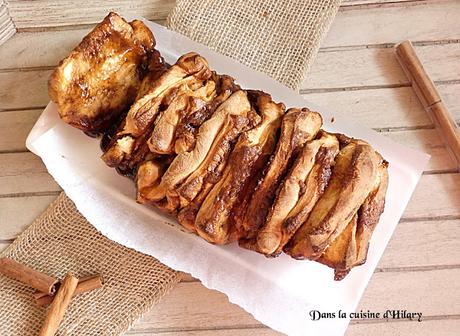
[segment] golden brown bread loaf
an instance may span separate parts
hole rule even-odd
[[[284,252],[296,259],[314,260],[333,268],[336,280],[344,279],[352,267],[365,263],[372,234],[384,209],[385,196],[388,184],[388,163],[365,141],[321,130],[322,116],[306,108],[290,108],[286,113],[284,104],[274,102],[269,94],[254,90],[244,90],[235,83],[233,78],[212,72],[206,60],[196,53],[185,54],[171,67],[164,63],[158,51],[154,50],[154,38],[142,23],[135,21],[129,24],[115,14],[110,14],[58,67],[50,80],[50,96],[57,102],[62,120],[82,130],[104,132],[102,159],[121,173],[133,177],[137,187],[137,201],[152,206],[176,217],[182,226],[213,244],[225,244],[236,241],[243,247],[272,258]],[[114,66],[95,66],[90,72],[88,68],[93,60],[91,50],[97,50],[103,62]],[[117,63],[117,54],[127,52],[126,63]],[[78,88],[79,82],[88,88],[82,96]],[[111,79],[106,82],[97,80],[105,76]]]
[[[155,40],[150,30],[141,22],[136,20],[128,23],[116,13],[110,13],[101,23],[96,26],[66,58],[62,60],[49,79],[48,89],[51,100],[58,105],[61,118],[68,123],[84,131],[101,131],[110,126],[115,119],[132,104],[139,88],[150,57],[157,58],[160,54],[154,52]]]
[[[232,153],[227,166],[220,181],[215,185],[205,199],[196,216],[195,226],[199,235],[216,244],[224,244],[236,238],[236,229],[232,222],[231,216],[235,205],[249,179],[254,177],[255,170],[261,166],[259,162],[262,157],[272,152],[275,144],[277,130],[280,126],[285,109],[284,105],[274,103],[269,95],[261,92],[249,91],[249,95],[255,109],[261,118],[261,122],[252,129],[242,133]]]

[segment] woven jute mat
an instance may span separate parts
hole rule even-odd
[[[59,335],[119,335],[125,331],[146,312],[154,306],[180,278],[181,274],[162,264],[156,259],[120,245],[104,237],[79,213],[70,199],[63,192],[50,207],[0,255],[10,257],[38,270],[62,279],[67,271],[72,271],[78,278],[101,273],[105,281],[103,288],[76,296],[72,302],[59,331]],[[179,32],[274,78],[292,88],[298,88],[317,52],[320,42],[337,11],[341,0],[269,0],[178,0],[168,19],[168,27]],[[33,290],[0,275],[0,335],[36,335],[45,317],[46,309],[35,306],[32,297]]]
[[[293,89],[298,89],[317,53],[321,41],[337,13],[341,0],[227,0],[177,0],[176,5],[169,16],[167,22],[168,27],[189,37],[197,42],[201,43],[222,54],[229,56],[254,69],[263,72],[289,87]]]
[[[108,239],[101,234],[79,213],[74,204],[65,194],[61,193],[42,215],[37,218],[1,255],[10,257],[38,270],[61,279],[71,270],[78,278],[99,274],[103,276],[104,284],[102,288],[76,296],[72,301],[61,326],[59,335],[119,335],[125,331],[164,296],[172,286],[180,280],[181,274],[164,265],[154,258],[123,246]],[[34,304],[33,294],[34,290],[14,280],[0,276],[0,335],[32,335],[37,335],[44,320],[47,310]]]

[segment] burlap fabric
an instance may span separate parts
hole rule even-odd
[[[168,27],[187,36],[196,41],[201,43],[222,54],[229,56],[254,69],[265,73],[282,83],[293,89],[298,89],[317,53],[321,39],[327,31],[338,10],[341,0],[191,0],[177,0],[176,6],[169,15],[167,22]]]
[[[154,258],[125,247],[110,240],[102,235],[78,212],[73,203],[65,194],[61,194],[45,212],[0,255],[10,257],[38,270],[62,279],[68,271],[72,271],[78,278],[96,274],[104,275],[104,286],[100,289],[79,295],[74,298],[59,330],[59,335],[118,335],[129,329],[132,324],[160,300],[173,285],[180,280],[180,273],[175,271],[164,265]],[[35,306],[32,294],[34,290],[4,276],[0,276],[0,336],[37,335],[46,315],[46,308]]]

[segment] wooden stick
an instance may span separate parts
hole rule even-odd
[[[0,259],[0,273],[19,281],[27,285],[40,291],[51,295],[55,293],[56,285],[58,282],[57,278],[52,277],[28,267],[14,260],[9,258],[4,257]]]
[[[86,292],[96,289],[101,288],[103,284],[102,276],[98,275],[93,276],[80,279],[78,284],[75,290],[74,295],[80,294]],[[49,304],[54,300],[54,296],[41,292],[37,292],[33,294],[35,298],[36,304],[38,306],[44,306]]]
[[[396,46],[396,56],[404,71],[410,81],[417,96],[425,109],[429,114],[439,133],[443,139],[446,146],[457,164],[458,169],[460,170],[460,134],[457,126],[444,104],[434,84],[426,72],[422,64],[418,58],[414,49],[410,41],[405,41]]]
[[[44,323],[40,331],[39,336],[50,336],[55,335],[69,305],[78,283],[78,279],[69,272],[64,279],[51,305],[47,315]]]

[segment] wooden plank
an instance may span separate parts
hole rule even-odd
[[[453,170],[457,167],[455,161],[451,158],[436,129],[418,129],[416,130],[406,130],[386,132],[379,132],[384,136],[388,137],[397,143],[402,144],[406,146],[429,154],[431,158],[425,170],[426,171],[442,171]]]
[[[4,47],[0,49],[0,59],[2,59],[1,69],[52,66],[56,66],[60,60],[67,56],[70,52],[92,28],[88,27],[86,28],[69,30],[37,32],[25,32],[17,33],[15,36],[5,43]]]
[[[52,196],[31,196],[16,198],[17,197],[7,198],[0,198],[0,225],[1,229],[0,234],[0,240],[6,240],[15,238],[20,233],[29,225],[30,225],[37,216],[40,215],[57,196],[58,195]]]
[[[423,175],[403,215],[403,219],[428,218],[457,217],[460,216],[460,173],[454,173],[450,174],[445,174]]]
[[[62,1],[36,0],[32,2],[25,0],[9,0],[9,9],[12,17],[18,29],[34,27],[44,27],[70,25],[88,24],[101,21],[109,11],[115,11],[125,15],[130,15],[138,17],[146,17],[152,20],[164,20],[174,5],[175,0],[139,0],[130,2],[119,0],[118,1],[106,0],[94,2],[87,6],[83,5],[81,1],[68,0]]]
[[[389,336],[399,335],[400,336],[410,336],[414,335],[421,336],[456,336],[460,327],[460,319],[441,319],[437,320],[433,320],[423,321],[420,323],[412,321],[390,323],[371,323],[351,324],[348,329],[346,335],[349,336],[366,336],[370,335]]]
[[[154,335],[171,336],[178,336],[182,335],[189,336],[232,336],[236,335],[241,336],[278,336],[285,335],[263,326],[258,326],[254,328],[243,328],[213,329],[207,330],[205,325],[202,330],[187,330],[181,329],[177,330],[160,330],[156,329],[146,330],[143,332],[139,332],[134,329],[134,331],[128,332],[124,335],[150,336]]]
[[[460,250],[458,247],[458,237],[460,237],[460,219],[454,220],[427,221],[407,222],[399,223],[378,265],[380,269],[426,267],[433,266],[440,267],[450,265],[458,265],[460,258]]]
[[[408,6],[403,2],[399,4],[382,4],[378,6],[346,6],[338,14],[322,46],[355,45],[361,45],[394,42],[409,38],[415,40],[441,40],[458,38],[457,32],[460,26],[456,14],[459,8],[458,2],[454,1],[432,2],[420,1]],[[12,0],[9,5],[12,17],[19,29],[39,27],[60,26],[72,24],[88,24],[100,21],[108,10],[118,10],[128,14],[143,16],[153,19],[164,19],[174,4],[174,0],[160,0],[152,1],[146,0],[133,2],[113,1],[104,0],[86,8],[79,2],[70,0],[57,2],[42,0],[32,2],[20,0]],[[363,25],[369,29],[362,30]],[[409,16],[413,20],[406,20]],[[31,11],[35,15],[30,15]]]
[[[357,47],[350,49],[329,51],[325,50],[319,53],[306,81],[301,85],[302,89],[388,85],[405,84],[407,80],[395,58],[393,48],[373,48]],[[79,43],[82,37],[88,33],[90,28],[83,29],[71,30],[19,33],[6,43],[4,48],[0,48],[0,57],[3,61],[1,65],[2,69],[9,69],[35,67],[55,67],[61,59],[68,55],[71,49]],[[420,57],[433,80],[442,81],[460,79],[460,67],[457,61],[460,56],[460,43],[449,43],[451,44],[419,46],[415,47]]]
[[[28,152],[25,153],[13,153],[1,154],[0,158],[0,195],[7,195],[29,193],[42,193],[57,192],[62,190],[48,173],[40,158],[32,153]]]
[[[28,109],[33,107],[44,106],[48,103],[49,100],[47,90],[47,85],[48,79],[51,73],[51,70],[40,70],[38,71],[12,72],[0,73],[0,110],[11,109]]]
[[[26,151],[25,142],[26,138],[42,111],[43,110],[22,110],[20,111],[4,112],[0,113],[0,134],[2,135],[0,138],[0,152]]]
[[[323,92],[304,94],[305,99],[325,108],[329,111],[343,117],[349,117],[363,125],[372,128],[417,127],[431,125],[431,122],[427,114],[421,106],[417,98],[410,87],[403,87],[401,88],[375,89],[346,91]],[[438,85],[438,89],[444,100],[450,112],[457,121],[460,121],[460,99],[458,99],[458,93],[460,89],[460,84],[455,84],[451,85]]]
[[[375,128],[424,126],[431,124],[427,115],[420,105],[411,88],[407,87],[395,88],[324,92],[317,92],[304,94],[305,98],[310,101],[326,108],[330,111],[336,111],[342,115],[351,116],[367,127]],[[47,92],[47,82],[52,70],[34,70],[32,71],[9,72],[0,73],[0,110],[23,109],[40,106],[45,106],[49,100]],[[460,102],[458,95],[460,84],[452,84],[448,85],[438,85],[439,90],[455,119],[460,120]]]
[[[12,21],[8,11],[7,4],[5,0],[0,0],[0,45],[1,45],[15,34],[16,30],[16,29],[13,22]]]
[[[383,312],[389,309],[404,309],[414,312],[422,312],[424,316],[454,315],[460,311],[459,303],[457,299],[460,294],[460,282],[456,281],[460,273],[460,269],[433,270],[432,271],[379,273],[374,274],[359,306],[358,310],[370,310],[376,312]],[[151,312],[147,313],[143,319],[135,325],[132,331],[139,332],[145,330],[192,329],[200,329],[204,326],[208,329],[235,328],[253,327],[260,324],[241,308],[233,304],[229,303],[225,295],[216,291],[207,289],[200,282],[182,282],[177,285]],[[404,306],[401,308],[401,293],[404,293]],[[426,293],[426,300],[420,300],[420,293]]]
[[[421,1],[415,3],[411,6],[407,6],[403,3],[380,6],[350,8],[339,12],[326,37],[322,43],[322,47],[329,47],[355,45],[363,45],[387,43],[396,43],[406,39],[417,41],[459,39],[460,23],[458,16],[460,9],[460,2],[455,0],[450,1]]]
[[[0,252],[1,252],[5,249],[10,245],[10,242],[4,241],[0,241]]]
[[[457,333],[460,328],[460,319],[442,319],[440,320],[430,320],[420,323],[411,321],[407,322],[388,323],[384,322],[380,323],[360,323],[362,324],[351,323],[346,332],[346,336],[366,336],[370,335],[389,336],[399,335],[400,336],[410,336],[414,335],[421,336],[457,336]],[[273,336],[282,334],[265,327],[259,327],[248,329],[235,329],[191,330],[161,331],[161,336],[232,336],[236,334],[242,336]],[[158,330],[152,329],[151,331],[141,332],[134,331],[125,333],[127,335],[148,336],[157,334]]]
[[[319,53],[311,69],[302,85],[301,89],[337,88],[346,87],[377,86],[408,85],[408,81],[396,59],[393,48],[372,48],[358,47],[345,50],[324,51]],[[458,60],[460,56],[460,43],[449,43],[451,44],[437,45],[415,46],[416,51],[433,81],[444,81],[460,79],[460,64]]]

